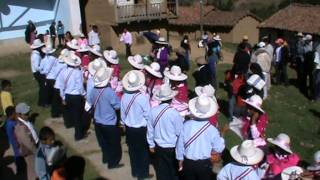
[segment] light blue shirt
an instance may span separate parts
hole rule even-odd
[[[189,121],[185,121],[182,132],[179,137],[177,146],[176,151],[176,156],[178,160],[183,160],[185,156],[187,159],[196,160],[200,160],[209,159],[211,156],[211,152],[215,152],[220,153],[224,150],[225,146],[225,144],[224,140],[220,135],[218,131],[214,126],[210,124],[208,128],[202,133],[185,149],[185,143],[197,133],[203,126],[209,122],[207,121],[201,120],[187,120]]]
[[[160,104],[159,106],[152,108],[150,113],[149,120],[147,126],[148,130],[147,131],[147,140],[150,148],[154,148],[155,147],[155,143],[159,146],[163,148],[172,148],[176,147],[177,140],[182,130],[183,126],[183,122],[184,120],[180,114],[174,108],[170,108],[165,111],[158,121],[158,122],[155,126],[155,122],[157,117],[160,113],[160,112],[170,105],[166,103],[163,104]]]
[[[148,117],[150,112],[150,108],[149,97],[148,95],[142,93],[138,95],[136,99],[134,101],[127,115],[126,113],[125,113],[131,100],[137,93],[131,93],[133,94],[125,93],[122,98],[121,103],[121,117],[122,121],[121,123],[129,127],[138,128],[147,126]]]
[[[61,77],[59,77],[60,95],[63,100],[65,100],[65,96],[66,94],[73,95],[85,95],[85,93],[83,81],[83,74],[81,69],[79,68],[66,67],[68,68],[61,72]]]
[[[103,88],[93,88],[91,92],[88,100],[92,107],[92,109],[94,105],[96,101],[98,101],[97,102],[94,113],[94,118],[96,123],[104,125],[116,125],[117,123],[117,118],[115,110],[121,109],[120,108],[120,100],[118,96],[116,94],[114,90],[113,91],[110,87],[107,87]],[[101,91],[103,91],[99,99],[98,98],[99,95]]]
[[[86,93],[87,98],[89,98],[92,90],[94,89],[94,80],[92,75],[90,73],[87,80],[86,88],[87,94]]]
[[[258,173],[259,168],[254,170],[252,166],[247,166],[239,164],[240,163],[232,162],[234,163],[230,163],[223,167],[217,176],[217,180],[231,180],[235,179],[248,180],[260,180],[263,176],[264,174],[259,177],[259,171]]]
[[[52,70],[53,66],[57,63],[57,59],[53,56],[49,55],[47,55],[41,60],[39,70],[40,70],[40,74],[46,75],[46,77],[49,72],[50,71]]]
[[[40,63],[41,59],[42,59],[39,52],[37,50],[33,50],[31,54],[31,67],[32,73],[38,72],[39,71]]]
[[[63,69],[67,68],[67,65],[65,63],[61,62],[60,62],[57,60],[55,64],[52,68],[51,71],[49,71],[47,75],[47,79],[49,79],[56,80],[58,75],[60,74]]]

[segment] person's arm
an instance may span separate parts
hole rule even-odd
[[[213,137],[211,142],[212,148],[212,150],[216,153],[222,153],[222,152],[225,148],[225,142],[223,138],[224,137],[221,137],[217,129],[215,127],[214,132],[212,136]]]
[[[147,141],[149,145],[150,152],[154,152],[155,143],[154,140],[154,132],[152,113],[150,113],[148,122],[147,123]]]
[[[179,171],[182,171],[183,170],[183,166],[182,163],[183,165],[184,155],[184,150],[185,152],[184,143],[183,130],[182,130],[179,137],[178,136],[178,140],[176,148],[176,158],[179,162]]]
[[[121,121],[120,122],[123,126],[124,123],[124,121],[126,118],[125,110],[126,112],[123,100],[123,97],[120,103],[121,108],[120,109]]]
[[[120,104],[120,98],[119,98],[114,90],[111,90],[111,92],[110,103],[115,110],[119,110],[121,105]]]
[[[140,105],[143,110],[143,116],[148,122],[149,118],[149,115],[151,107],[150,106],[150,101],[149,96],[145,95],[138,95],[142,97],[139,97],[144,100],[142,100]]]

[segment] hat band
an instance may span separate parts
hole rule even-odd
[[[284,145],[285,147],[290,148],[290,143],[289,143],[285,141],[280,139],[278,139],[274,140],[280,144],[280,145]]]

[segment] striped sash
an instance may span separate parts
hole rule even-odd
[[[59,60],[55,60],[51,65],[48,71],[47,75],[50,73],[53,67],[57,62]]]
[[[163,108],[157,116],[154,122],[153,127],[154,128],[155,128],[163,114],[170,108],[169,104],[168,107],[167,105],[164,109]]]
[[[64,90],[65,90],[68,82],[74,70],[73,68],[69,73],[64,83]]]
[[[101,96],[105,89],[104,87],[103,89],[101,89],[94,103],[93,108],[94,110]]]
[[[248,168],[238,176],[234,179],[237,180],[241,180],[251,173],[253,170],[254,169]]]
[[[185,150],[186,149],[200,136],[205,130],[211,126],[210,122],[208,122],[198,130],[184,145]]]
[[[126,117],[129,112],[135,100],[141,93],[140,91],[139,93],[135,94],[133,98],[131,99],[125,112],[125,116],[126,114]]]

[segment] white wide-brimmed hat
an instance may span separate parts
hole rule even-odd
[[[70,40],[72,41],[67,42],[67,46],[72,49],[76,50],[80,48],[77,40],[75,39]]]
[[[162,101],[166,101],[171,99],[177,95],[178,93],[178,91],[175,91],[171,89],[170,84],[165,83],[161,85],[159,89],[155,90],[154,96],[153,96],[155,100]]]
[[[262,161],[262,160],[264,156],[264,152],[260,149],[254,146],[254,144],[253,140],[245,140],[239,145],[235,146],[231,148],[230,153],[233,159],[238,162],[245,165],[255,165]]]
[[[268,138],[267,141],[277,146],[285,151],[289,153],[293,153],[290,147],[290,138],[287,134],[283,133],[280,133],[275,139],[271,138]]]
[[[142,56],[139,54],[137,54],[133,56],[129,56],[128,58],[128,62],[135,68],[140,70],[144,69],[144,66]]]
[[[117,52],[115,50],[111,50],[109,51],[107,50],[103,52],[103,56],[104,56],[106,60],[112,64],[119,64],[119,58]]]
[[[78,52],[88,52],[90,47],[85,44],[80,44],[80,45],[79,49],[75,50]]]
[[[285,168],[281,173],[281,179],[284,180],[294,179],[298,179],[303,172],[303,169],[301,167],[297,166],[290,166],[292,167]]]
[[[45,45],[46,44],[42,43],[40,39],[35,39],[30,47],[32,49],[36,49],[41,47]]]
[[[198,96],[202,95],[202,94],[207,96],[210,97],[214,97],[215,95],[215,90],[213,86],[211,85],[208,85],[204,86],[199,86],[195,87],[195,92]]]
[[[248,80],[247,78],[247,81],[246,81],[248,85],[250,85],[259,90],[262,90],[263,88],[266,84],[266,83],[259,75],[255,74],[254,74],[250,76]]]
[[[307,34],[305,37],[306,40],[312,40],[313,37],[311,36],[313,35]]]
[[[65,48],[66,49],[61,50],[59,57],[58,56],[59,62],[64,62],[66,57],[68,57],[70,52],[69,50]]]
[[[94,86],[97,87],[103,87],[107,86],[112,76],[113,72],[114,69],[112,68],[106,67],[108,68],[101,68],[97,70],[94,76]]]
[[[171,80],[176,81],[183,81],[187,79],[187,75],[183,73],[182,72],[180,67],[175,65],[173,66],[172,66],[170,70],[168,69],[167,69],[164,71],[164,75]]]
[[[98,69],[102,68],[106,69],[107,67],[107,65],[105,61],[103,60],[105,59],[100,58],[96,58],[96,59],[89,63],[88,66],[88,70],[91,75],[94,75]]]
[[[94,45],[93,47],[89,49],[89,51],[99,57],[102,57],[101,51],[101,47],[98,45]]]
[[[262,113],[264,113],[264,110],[261,108],[262,106],[263,101],[261,97],[257,95],[252,95],[251,97],[245,100],[243,100],[245,103],[251,106],[256,109]]]
[[[81,65],[81,61],[80,57],[77,56],[74,51],[70,51],[67,57],[64,58],[64,60],[67,65],[77,67]]]
[[[140,89],[144,86],[145,82],[145,78],[144,74],[140,71],[136,70],[132,70],[125,74],[125,75],[122,80],[122,83],[125,90],[130,92],[139,90]]]
[[[314,154],[314,160],[316,163],[320,163],[320,150],[318,151]]]
[[[213,39],[217,41],[221,41],[222,40],[220,36],[218,35],[214,36]]]
[[[160,38],[156,41],[155,42],[155,43],[160,44],[167,45],[168,43],[164,37],[158,37]]]
[[[51,54],[55,52],[57,50],[55,49],[50,45],[47,46],[43,47],[42,46],[41,51],[46,54]]]
[[[260,42],[256,45],[260,48],[264,48],[266,45],[266,43],[262,41]]]
[[[160,71],[160,67],[159,63],[155,62],[154,62],[149,65],[145,65],[144,67],[146,71],[156,77],[161,78],[162,78],[162,75]]]
[[[202,119],[210,118],[211,117],[217,113],[218,109],[218,104],[211,98],[204,95],[200,95],[200,96],[194,98],[189,101],[189,109],[191,113],[192,114],[196,117]]]

